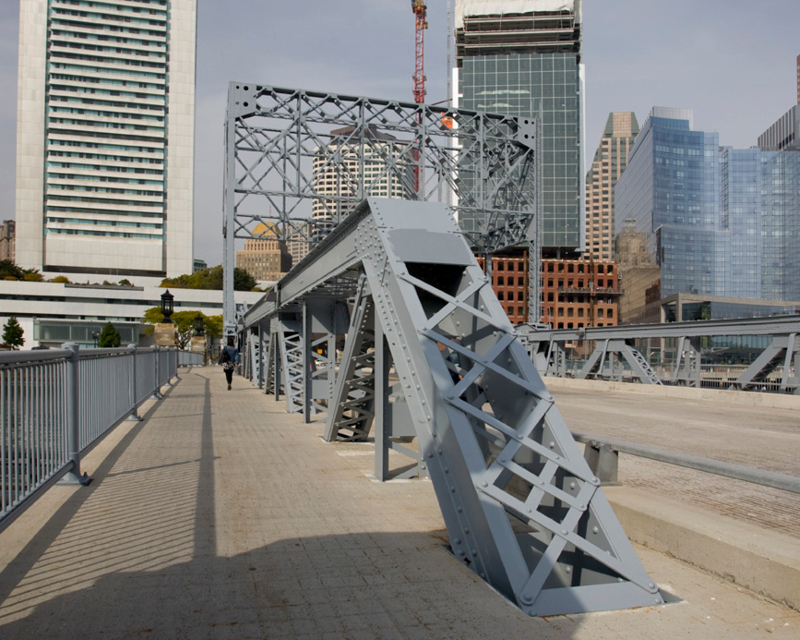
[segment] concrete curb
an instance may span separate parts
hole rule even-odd
[[[584,380],[569,378],[548,377],[543,378],[547,387],[583,389],[599,391],[621,392],[654,397],[674,398],[702,402],[720,403],[730,405],[757,407],[765,407],[800,411],[800,396],[742,391],[736,391],[709,389],[698,389],[687,387],[604,381],[598,380]]]
[[[704,511],[659,497],[655,499],[652,493],[625,487],[603,487],[604,491],[623,527],[632,541],[676,558],[794,609],[800,611],[800,540],[717,515],[711,515]]]

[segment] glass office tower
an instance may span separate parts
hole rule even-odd
[[[661,268],[661,297],[679,293],[696,293],[712,295],[726,295],[724,265],[727,253],[725,239],[720,237],[721,226],[719,200],[719,157],[718,134],[693,130],[691,110],[660,108],[653,109],[638,136],[631,152],[626,170],[619,179],[615,192],[616,209],[615,231],[620,234],[626,220],[635,220],[635,231],[648,233],[648,248]]]
[[[800,300],[800,151],[768,151],[719,147],[718,134],[692,130],[692,111],[657,107],[652,110],[633,147],[627,168],[619,180],[615,192],[617,233],[622,231],[626,220],[634,222],[636,231],[647,233],[648,245],[661,269],[661,298],[680,293],[772,300]]]
[[[523,2],[456,2],[456,27],[458,106],[462,108],[540,119],[539,193],[543,235],[539,244],[543,247],[583,248],[585,231],[583,208],[583,90],[581,58],[581,0],[556,3],[539,0]],[[468,232],[476,229],[475,221],[463,218],[459,221]]]

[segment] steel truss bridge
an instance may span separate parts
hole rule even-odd
[[[462,230],[475,250],[485,255],[522,243],[528,244],[531,255],[539,255],[540,218],[537,214],[537,125],[536,120],[426,105],[232,82],[229,87],[225,127],[224,210],[224,320],[226,336],[236,332],[236,313],[233,291],[236,239],[276,239],[282,241],[316,244],[342,221],[366,196],[383,194],[410,200],[448,202],[462,221]],[[532,260],[528,302],[536,310],[539,297],[538,260]]]
[[[246,372],[263,391],[285,399],[287,410],[309,421],[314,414],[325,412],[325,441],[364,441],[374,433],[377,477],[387,480],[390,449],[409,456],[413,468],[403,475],[429,475],[436,493],[454,556],[529,615],[549,615],[660,604],[663,598],[638,559],[600,487],[537,372],[524,345],[515,332],[449,209],[438,203],[369,198],[335,228],[243,318],[242,336]]]
[[[518,333],[525,343],[540,372],[550,376],[620,380],[627,372],[633,380],[646,384],[672,384],[700,387],[702,383],[702,339],[761,336],[768,338],[768,343],[755,360],[725,386],[741,390],[761,389],[768,383],[782,392],[800,393],[800,316],[781,317],[600,327],[575,330],[544,330],[528,325],[518,326]],[[675,356],[668,371],[659,375],[654,366],[636,344],[663,340],[672,340]],[[577,347],[590,355],[579,369],[572,371],[567,368],[568,351]]]

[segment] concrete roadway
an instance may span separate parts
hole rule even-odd
[[[800,614],[654,551],[636,547],[650,575],[662,587],[683,599],[677,604],[626,611],[536,619],[525,616],[454,559],[446,549],[442,519],[429,481],[378,483],[370,479],[374,454],[369,444],[328,444],[321,441],[322,422],[307,425],[237,376],[229,393],[220,368],[182,370],[182,380],[146,412],[143,423],[122,423],[85,460],[84,468],[95,478],[89,488],[55,487],[0,535],[0,639],[58,638],[225,639],[463,639],[622,640],[693,638],[748,640],[759,637],[796,640],[800,631]]]
[[[800,474],[800,397],[797,410],[733,405],[716,402],[685,400],[582,387],[578,388],[556,378],[546,378],[546,383],[571,430],[591,435],[604,436],[690,453],[713,459],[796,476]],[[669,495],[676,500],[693,504],[712,511],[788,535],[800,538],[800,495],[771,489],[622,454],[620,461],[620,479],[623,484]]]

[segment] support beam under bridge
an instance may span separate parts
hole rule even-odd
[[[286,357],[269,353],[268,392],[295,394],[289,409],[303,411],[307,420],[315,410],[327,410],[327,439],[364,439],[375,421],[376,444],[401,433],[408,453],[419,456],[419,468],[431,476],[454,556],[528,614],[541,616],[661,604],[662,597],[642,566],[594,476],[463,237],[448,208],[440,204],[368,198],[244,317],[244,327],[279,332],[269,343],[277,350],[285,333],[304,351],[291,368]],[[339,332],[347,333],[336,380],[333,349]],[[324,383],[317,383],[318,369],[313,351],[324,354]],[[341,317],[342,301],[356,299],[350,320]]]

